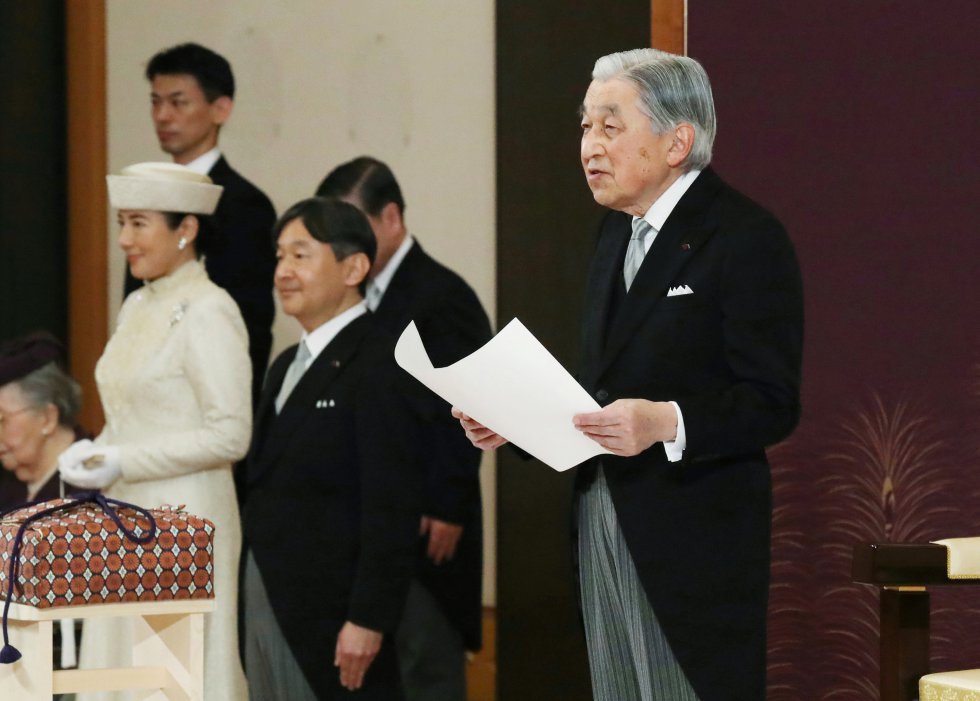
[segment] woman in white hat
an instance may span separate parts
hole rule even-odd
[[[133,276],[143,280],[145,285],[128,296],[120,310],[117,327],[96,367],[96,378],[107,424],[95,441],[77,441],[58,460],[63,480],[84,488],[102,489],[111,497],[148,507],[185,504],[187,511],[215,521],[215,589],[217,610],[205,618],[205,698],[209,701],[246,699],[246,687],[238,656],[237,629],[237,581],[241,536],[231,465],[246,453],[251,431],[250,364],[247,333],[233,298],[210,281],[199,258],[207,242],[208,223],[204,216],[212,213],[223,190],[204,175],[172,163],[140,163],[107,178],[111,205],[118,210],[119,242]],[[87,621],[83,634],[81,667],[122,666],[129,663],[132,647],[127,623],[114,618]],[[80,697],[125,699],[127,695]]]

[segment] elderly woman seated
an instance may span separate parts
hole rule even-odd
[[[58,473],[58,455],[75,441],[87,436],[75,425],[81,402],[81,393],[78,383],[62,368],[63,352],[61,344],[50,334],[39,332],[3,344],[0,348],[0,460],[4,469],[0,471],[0,513],[30,501],[46,501],[61,496],[65,488]],[[77,641],[74,632],[74,621],[62,618],[55,633],[54,649],[59,668],[75,667]]]
[[[48,333],[36,333],[3,344],[0,348],[0,460],[4,469],[0,474],[0,512],[28,501],[53,499],[61,496],[62,484],[58,474],[58,458],[60,453],[84,435],[75,424],[80,407],[81,393],[78,383],[64,371],[61,364],[63,356],[61,344]]]

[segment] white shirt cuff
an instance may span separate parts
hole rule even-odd
[[[667,459],[671,462],[677,462],[682,459],[684,450],[686,449],[686,432],[682,413],[678,404],[673,401],[668,402],[673,406],[676,413],[677,421],[677,427],[675,439],[672,441],[666,441],[663,443]]]

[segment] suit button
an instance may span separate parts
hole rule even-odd
[[[600,402],[605,401],[609,397],[609,393],[603,389],[599,389],[595,394],[595,398]]]

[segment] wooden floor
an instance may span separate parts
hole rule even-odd
[[[483,617],[483,649],[470,660],[467,665],[467,692],[468,701],[496,701],[496,614],[494,608],[484,608]]]

